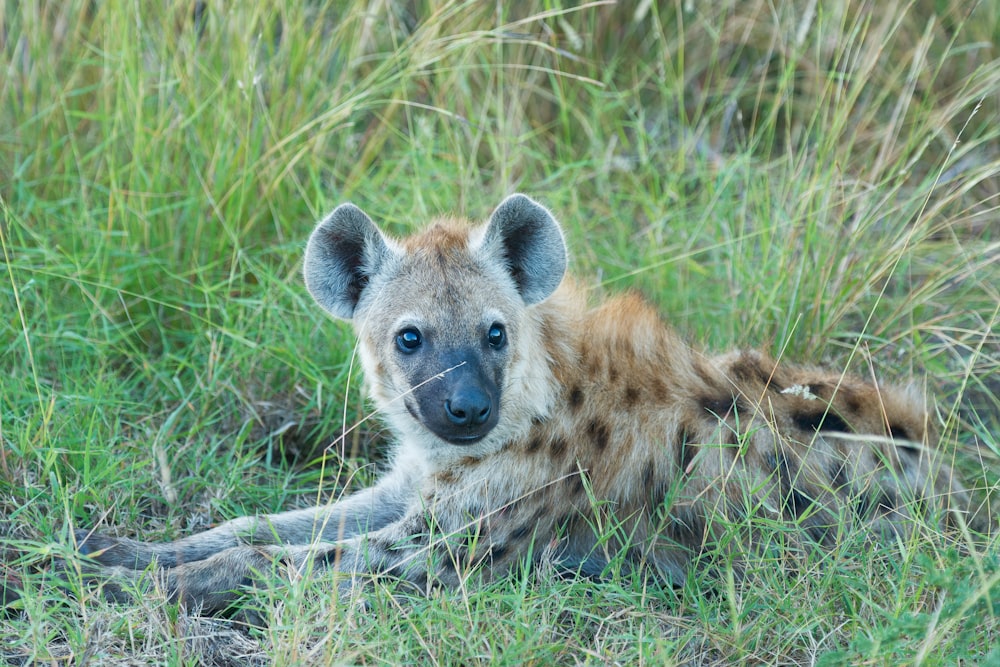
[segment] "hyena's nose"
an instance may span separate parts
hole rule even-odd
[[[490,397],[483,391],[477,388],[465,388],[454,393],[450,398],[445,401],[444,407],[449,421],[456,426],[481,426],[489,420],[492,410]]]

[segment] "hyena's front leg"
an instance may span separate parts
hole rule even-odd
[[[114,581],[138,583],[146,574],[134,567],[140,559],[160,565],[151,573],[158,577],[170,598],[207,613],[222,611],[257,583],[269,581],[277,574],[292,576],[330,569],[344,574],[343,588],[374,575],[385,575],[407,582],[420,592],[432,585],[455,587],[468,573],[487,563],[486,576],[502,575],[524,556],[536,529],[546,532],[553,518],[527,503],[492,504],[489,497],[477,498],[448,494],[443,498],[410,499],[408,512],[398,495],[363,492],[344,501],[350,507],[378,505],[378,510],[364,513],[367,523],[353,523],[350,531],[328,520],[326,530],[313,530],[313,516],[304,511],[269,517],[274,534],[297,539],[248,545],[229,526],[243,527],[242,519],[171,544],[153,545],[90,536],[83,546],[89,557],[81,563],[86,577],[112,581],[106,590],[111,598],[127,595],[128,588]],[[329,515],[338,520],[360,516],[337,505]],[[304,538],[290,527],[305,516],[309,526]],[[362,528],[381,526],[366,533]],[[473,507],[483,508],[474,514],[469,512]]]
[[[84,578],[102,581],[106,598],[127,602],[133,591],[152,581],[160,586],[170,600],[207,614],[223,612],[257,586],[272,581],[330,570],[344,574],[340,589],[349,591],[356,583],[372,576],[385,575],[408,583],[419,592],[423,592],[430,581],[449,587],[456,586],[463,572],[482,562],[492,551],[485,538],[475,554],[469,545],[475,541],[468,533],[435,534],[428,530],[428,522],[422,512],[415,512],[374,532],[356,536],[334,544],[319,542],[309,545],[245,545],[226,548],[200,559],[145,571],[117,565],[107,556],[113,551],[95,552],[81,566]]]
[[[136,593],[147,586],[155,585],[165,592],[169,601],[182,603],[191,610],[209,614],[223,612],[246,594],[256,584],[294,568],[297,560],[304,561],[307,547],[279,547],[268,545],[256,547],[244,546],[232,547],[200,560],[167,568],[153,568],[144,571],[122,566],[104,565],[95,559],[76,562],[85,581],[95,581],[101,584],[106,599],[128,603]],[[296,550],[302,552],[296,560]],[[70,569],[69,563],[64,563],[63,567]]]
[[[103,566],[144,570],[154,563],[162,568],[171,568],[208,559],[229,549],[246,546],[287,545],[308,545],[318,542],[337,542],[378,529],[400,518],[404,513],[413,493],[413,482],[404,471],[384,477],[377,485],[360,491],[339,502],[271,515],[242,517],[226,522],[215,528],[169,543],[147,543],[125,538],[110,537],[83,530],[75,531],[79,551]]]
[[[484,516],[475,517],[441,505],[430,511],[425,503],[416,503],[405,516],[377,530],[332,544],[320,543],[304,546],[240,547],[229,549],[201,561],[179,565],[164,572],[164,583],[172,598],[209,612],[221,610],[233,602],[239,592],[276,573],[295,576],[329,570],[342,573],[341,590],[347,590],[371,577],[384,575],[409,584],[415,592],[424,593],[431,586],[455,588],[474,570],[487,577],[502,576],[524,557],[537,527],[549,521],[530,507],[507,506]],[[491,522],[502,511],[504,520]]]

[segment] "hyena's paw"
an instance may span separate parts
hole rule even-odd
[[[98,561],[102,555],[118,547],[119,543],[116,538],[106,536],[83,529],[74,529],[74,540],[77,551],[81,555],[90,557]]]
[[[125,568],[135,570],[145,570],[151,565],[153,561],[143,543],[125,538],[112,537],[82,529],[75,529],[74,534],[75,546],[79,554],[103,566]]]
[[[50,571],[63,583],[59,586],[64,589],[73,597],[82,591],[98,591],[106,601],[122,603],[135,601],[151,584],[150,573],[139,570],[115,566],[107,566],[79,553],[62,557],[53,557],[50,563]]]

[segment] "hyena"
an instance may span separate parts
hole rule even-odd
[[[153,544],[78,531],[79,548],[102,577],[134,578],[153,565],[173,598],[217,612],[274,567],[333,569],[349,584],[370,575],[391,575],[419,589],[459,586],[474,571],[481,581],[504,575],[519,564],[544,557],[586,575],[600,575],[611,561],[678,581],[732,519],[759,517],[781,520],[802,545],[833,545],[844,529],[861,522],[873,531],[905,531],[917,508],[955,519],[969,508],[969,495],[935,453],[937,437],[920,394],[832,372],[778,363],[760,352],[742,351],[712,357],[689,347],[638,295],[624,294],[590,308],[586,292],[566,277],[567,253],[561,228],[547,209],[524,195],[512,195],[498,206],[484,225],[442,218],[415,235],[398,241],[383,233],[361,209],[344,203],[318,224],[307,243],[304,266],[305,283],[318,304],[334,317],[353,321],[369,395],[398,440],[389,468],[375,485],[331,504],[272,515],[237,518],[205,532],[169,543]]]

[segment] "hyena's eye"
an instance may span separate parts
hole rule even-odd
[[[398,348],[404,353],[411,353],[417,350],[422,345],[422,337],[418,329],[412,328],[408,328],[399,332],[396,337],[396,343]]]
[[[505,328],[501,324],[495,323],[491,325],[491,326],[487,334],[487,342],[491,348],[498,350],[504,347],[507,340]]]

